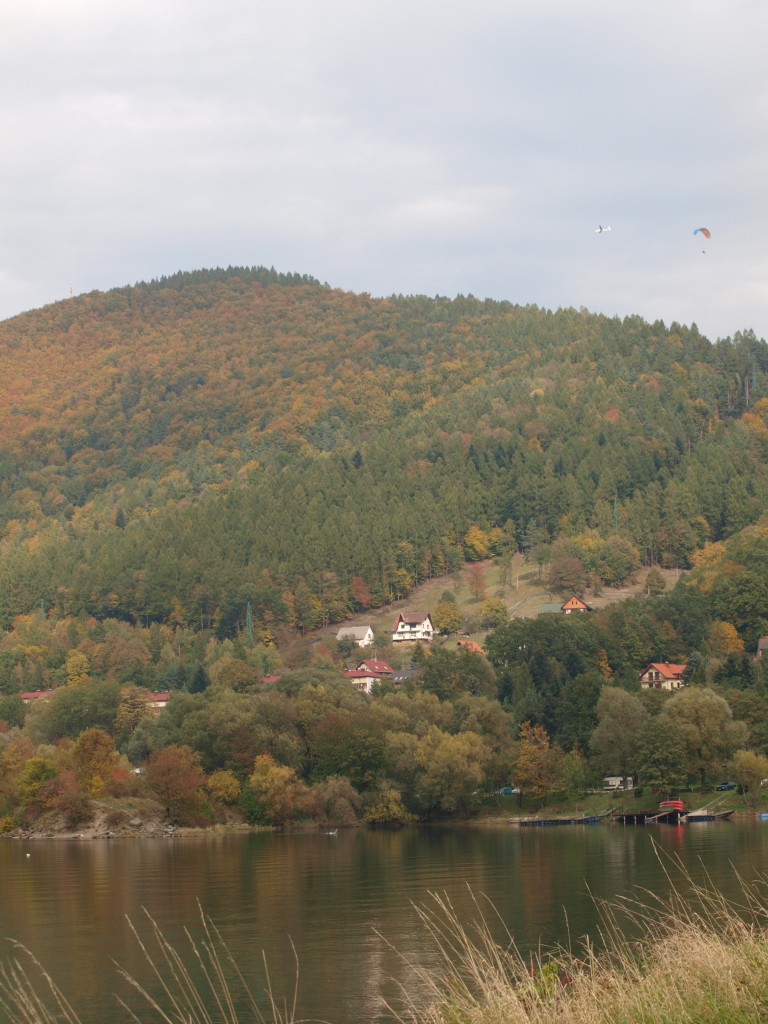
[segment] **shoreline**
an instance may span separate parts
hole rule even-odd
[[[210,826],[176,826],[154,821],[131,827],[122,827],[116,830],[103,829],[55,830],[48,828],[37,831],[17,830],[0,834],[0,841],[33,841],[50,840],[64,842],[105,840],[110,841],[141,839],[183,840],[196,839],[217,839],[263,833],[299,834],[317,832],[321,834],[327,830],[315,825],[297,826],[285,829],[267,825],[251,825],[247,823],[220,823]],[[504,816],[411,823],[410,828],[479,828],[500,830],[536,819],[535,815],[510,817]],[[729,821],[760,821],[761,811],[735,810]],[[583,823],[573,822],[565,815],[541,816],[541,820],[557,822],[562,817],[564,827],[576,827]],[[620,824],[609,819],[588,826]],[[361,823],[341,830],[351,831],[367,827]],[[631,826],[622,823],[622,827],[646,827],[638,823]],[[706,824],[727,824],[727,822],[712,822]],[[684,827],[682,822],[672,827]]]

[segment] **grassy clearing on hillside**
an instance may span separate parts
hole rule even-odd
[[[454,597],[463,617],[470,619],[478,615],[485,600],[495,598],[502,600],[508,609],[511,618],[536,618],[542,605],[565,600],[572,595],[561,595],[548,591],[536,568],[518,554],[515,558],[509,585],[503,586],[500,580],[500,570],[494,559],[479,563],[484,569],[486,584],[486,594],[479,598],[473,596],[468,585],[467,564],[457,573],[429,580],[416,587],[408,597],[389,606],[355,614],[343,623],[337,623],[323,630],[322,635],[334,637],[341,626],[371,625],[377,637],[377,650],[391,645],[391,633],[397,615],[404,611],[433,612],[445,592],[450,592]],[[639,574],[636,582],[623,588],[606,588],[598,595],[587,594],[583,599],[594,608],[600,608],[612,603],[643,594],[647,572],[644,568]],[[661,570],[669,591],[679,579],[678,570]],[[482,643],[485,633],[471,633],[471,638]]]

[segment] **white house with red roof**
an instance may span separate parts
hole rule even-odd
[[[641,688],[653,689],[674,690],[684,686],[683,674],[687,666],[683,664],[659,663],[650,663],[642,672],[639,679]]]
[[[390,678],[366,669],[360,669],[356,670],[348,670],[343,672],[344,677],[359,691],[367,694],[371,694],[375,685],[382,682],[386,678]]]
[[[37,701],[45,701],[50,698],[54,691],[53,689],[48,689],[46,690],[41,690],[25,692],[20,693],[19,695],[24,704],[27,705],[31,704]]]
[[[393,642],[412,641],[431,641],[434,633],[434,627],[430,615],[418,612],[414,613],[401,612],[395,622],[392,636]]]
[[[378,659],[368,659],[361,662],[357,667],[357,671],[366,671],[383,676],[393,676],[394,671],[385,661]]]

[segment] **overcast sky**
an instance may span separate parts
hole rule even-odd
[[[76,294],[204,267],[259,264],[314,276],[334,287],[373,294],[475,295],[552,308],[571,306],[697,325],[712,340],[749,328],[768,339],[768,3],[764,0],[439,0],[25,0],[0,7],[0,319]],[[692,233],[700,225],[712,230],[709,242]]]

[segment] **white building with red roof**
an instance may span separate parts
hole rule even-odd
[[[653,689],[674,690],[685,686],[683,674],[687,666],[683,664],[659,663],[650,663],[642,672],[639,679],[641,688]]]
[[[372,673],[384,676],[392,676],[394,671],[385,661],[378,659],[368,659],[361,662],[357,667],[357,671],[368,671]]]
[[[355,689],[366,694],[371,694],[375,685],[382,682],[386,677],[368,670],[348,670],[343,672],[344,677],[351,682]]]
[[[41,690],[25,692],[20,693],[19,696],[24,704],[28,705],[38,701],[45,701],[49,699],[55,691],[52,689],[45,690]]]

